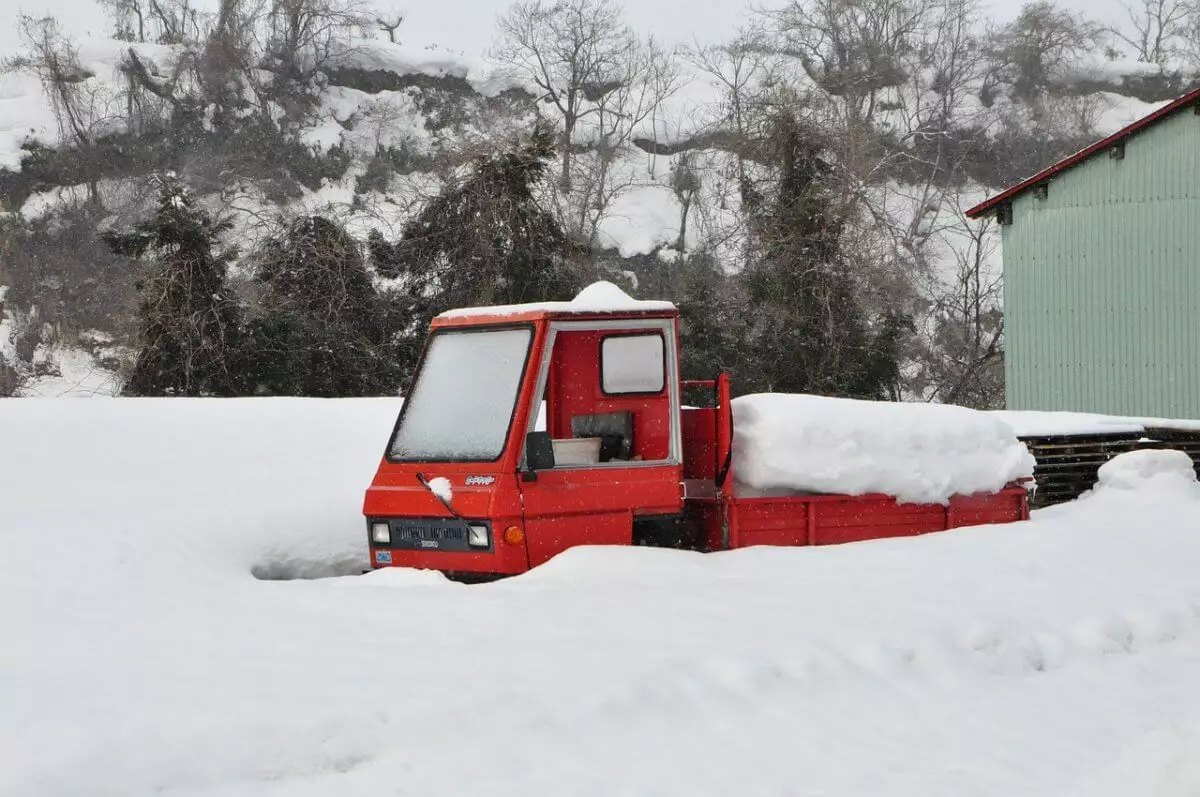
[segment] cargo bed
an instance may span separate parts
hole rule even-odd
[[[1029,519],[1028,494],[1023,486],[1013,485],[997,493],[969,496],[953,496],[947,505],[901,503],[887,495],[806,495],[759,497],[738,496],[735,489],[727,498],[696,498],[688,501],[688,511],[703,530],[703,549],[710,551],[758,546],[792,546],[836,544],[882,538],[911,536],[969,526],[1012,522]],[[724,506],[727,525],[721,523],[722,502]]]
[[[793,546],[837,544],[893,537],[904,537],[970,526],[1015,522],[1029,519],[1029,494],[1022,482],[1013,482],[998,492],[951,496],[946,504],[902,502],[883,493],[858,495],[799,493],[765,495],[739,484],[732,463],[733,430],[727,377],[722,379],[685,382],[686,387],[714,390],[714,407],[686,407],[683,412],[685,434],[684,469],[687,517],[699,534],[701,549],[711,551],[760,546]]]

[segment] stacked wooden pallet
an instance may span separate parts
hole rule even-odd
[[[1035,477],[1037,488],[1032,498],[1032,506],[1039,508],[1072,500],[1091,489],[1097,481],[1099,467],[1119,454],[1142,449],[1177,449],[1189,454],[1195,463],[1200,475],[1200,431],[1149,427],[1142,432],[1130,432],[1021,437],[1036,460]]]

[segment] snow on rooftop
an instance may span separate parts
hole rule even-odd
[[[477,316],[494,316],[513,315],[534,312],[583,313],[658,311],[675,310],[675,305],[669,301],[633,299],[613,283],[606,281],[598,281],[585,288],[573,299],[567,302],[548,302],[462,308],[441,313],[438,318],[459,318]]]
[[[1112,92],[1100,92],[1094,95],[1100,102],[1096,124],[1097,132],[1105,136],[1111,135],[1169,105],[1170,101],[1149,102]]]
[[[1143,432],[1148,428],[1167,428],[1191,431],[1200,431],[1200,420],[1172,419],[1114,416],[1107,415],[1064,411],[1019,411],[1007,410],[988,413],[1010,426],[1019,437],[1038,437],[1049,436],[1118,434]]]
[[[737,398],[732,402],[734,422],[733,474],[736,482],[756,492],[795,491],[859,495],[879,493],[918,503],[945,503],[951,496],[999,491],[1012,481],[1033,475],[1035,460],[1008,425],[986,413],[956,406],[920,403],[874,402],[796,394],[757,394]]]
[[[521,80],[498,70],[484,59],[430,47],[421,49],[381,40],[368,39],[355,41],[346,51],[332,55],[323,66],[332,69],[339,68],[389,72],[398,75],[424,75],[432,77],[454,77],[466,80],[476,91],[485,96],[495,96],[506,90],[526,87]]]

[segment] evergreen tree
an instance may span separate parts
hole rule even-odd
[[[755,363],[742,387],[750,389],[882,399],[887,397],[897,368],[898,337],[902,319],[889,317],[872,326],[856,295],[858,286],[840,247],[848,213],[831,187],[831,167],[822,157],[823,148],[819,134],[792,114],[784,111],[775,118],[769,144],[773,147],[778,170],[777,182],[754,207],[751,222],[759,253],[744,277],[753,318],[748,344]]]
[[[227,268],[236,251],[219,248],[219,236],[230,228],[228,223],[214,221],[204,210],[194,206],[187,189],[169,177],[159,178],[158,209],[152,218],[124,233],[107,233],[103,239],[116,254],[147,260],[151,271],[136,284],[140,294],[138,354],[123,393],[134,396],[177,396],[232,395],[238,390],[237,380],[231,366],[239,335],[240,307],[226,283]]]
[[[466,180],[445,190],[403,228],[400,240],[392,244],[376,231],[369,237],[370,254],[379,273],[399,281],[414,334],[422,334],[431,317],[452,307],[571,299],[581,285],[573,260],[581,251],[570,242],[555,218],[540,205],[534,192],[547,175],[548,162],[555,154],[554,133],[539,122],[529,139],[507,152],[478,158]]]
[[[744,344],[747,324],[738,286],[734,280],[723,273],[718,262],[705,254],[689,257],[679,265],[679,284],[677,290],[683,348],[682,373],[684,379],[711,379],[721,372],[733,373],[736,387],[741,379],[745,362]]]
[[[241,363],[250,390],[256,394],[321,396],[325,397],[393,394],[400,384],[400,366],[395,349],[390,345],[392,322],[390,310],[377,291],[358,245],[339,224],[317,215],[297,219],[282,235],[267,242],[254,279],[264,288],[262,303],[264,313],[249,323]]]

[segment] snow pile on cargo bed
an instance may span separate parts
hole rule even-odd
[[[917,503],[945,503],[952,496],[997,491],[1016,480],[1033,475],[1035,460],[1008,425],[985,413],[957,406],[916,403],[874,402],[796,394],[758,394],[739,397],[732,402],[734,422],[733,476],[744,492],[805,492],[859,495],[878,493]]]

